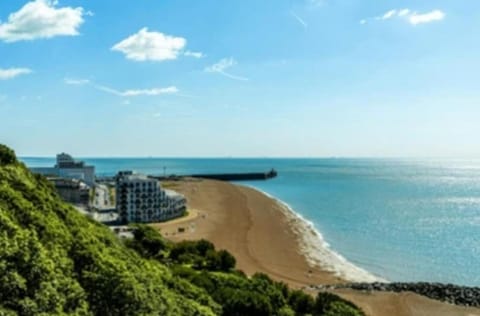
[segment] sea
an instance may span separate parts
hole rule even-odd
[[[305,225],[305,251],[341,276],[357,281],[367,281],[378,280],[415,282],[420,281],[450,283],[471,286],[480,286],[480,160],[440,159],[342,159],[332,158],[310,159],[246,159],[224,158],[213,159],[159,158],[81,158],[88,164],[95,166],[97,175],[110,176],[121,170],[130,170],[153,175],[182,175],[200,173],[261,172],[276,169],[279,177],[266,181],[255,181],[238,183],[256,188],[277,199]],[[54,158],[23,157],[22,161],[29,167],[45,167],[54,165]]]

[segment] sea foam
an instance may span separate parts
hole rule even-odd
[[[249,186],[251,188],[259,192],[273,200],[280,206],[280,208],[289,221],[294,232],[300,239],[300,249],[302,253],[306,258],[308,263],[313,267],[318,266],[327,271],[331,272],[336,276],[350,282],[386,282],[388,281],[375,275],[357,266],[349,261],[330,247],[329,243],[325,241],[321,233],[316,229],[314,224],[295,211],[289,204],[255,187]]]

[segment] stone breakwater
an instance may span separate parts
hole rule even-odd
[[[315,289],[322,290],[349,289],[371,292],[373,291],[394,292],[402,292],[409,291],[433,299],[457,305],[476,307],[480,307],[480,287],[469,287],[450,284],[434,283],[421,282],[413,283],[382,283],[377,282],[373,283],[352,283],[335,285],[321,286],[314,286]]]

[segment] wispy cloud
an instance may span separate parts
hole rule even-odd
[[[397,10],[391,10],[387,12],[386,12],[383,16],[379,17],[376,18],[382,20],[387,20],[392,18],[393,17],[397,14]]]
[[[237,64],[236,60],[231,57],[229,58],[225,58],[214,64],[205,68],[205,72],[214,73],[218,73],[222,75],[231,79],[243,81],[248,81],[249,79],[245,77],[234,75],[228,72],[226,72],[226,70],[236,65],[238,65]]]
[[[206,56],[201,52],[195,52],[189,51],[185,51],[184,54],[184,56],[198,58],[202,58]]]
[[[128,37],[116,44],[111,48],[114,51],[122,52],[126,58],[136,61],[158,61],[175,60],[181,55],[197,58],[201,58],[204,56],[202,52],[184,51],[188,41],[182,37],[167,35],[163,33],[154,31],[149,31],[148,28],[144,27],[136,33]]]
[[[410,13],[411,12],[410,9],[402,9],[398,11],[398,16],[401,17],[408,16]]]
[[[308,28],[308,24],[300,17],[293,11],[290,11],[290,13],[295,20],[302,25],[305,29]]]
[[[169,94],[174,94],[179,91],[177,87],[173,86],[166,87],[162,88],[140,89],[129,89],[121,91],[113,88],[101,85],[93,85],[96,89],[115,95],[123,97],[147,96],[155,96]]]
[[[90,13],[85,14],[82,7],[73,8],[73,7],[56,8],[57,1],[43,0],[37,0],[26,3],[19,11],[10,14],[7,21],[0,24],[0,39],[6,42],[13,42],[25,40],[32,40],[42,38],[51,38],[57,36],[74,36],[79,34],[78,29],[84,21],[83,16]]]
[[[4,69],[0,68],[0,80],[5,80],[12,79],[16,77],[21,75],[28,74],[32,73],[32,70],[28,68],[12,68]]]
[[[75,85],[79,86],[84,85],[89,85],[97,90],[121,97],[151,96],[156,96],[170,94],[175,94],[179,92],[179,90],[176,86],[161,87],[145,89],[132,89],[120,90],[109,87],[104,85],[98,84],[87,79],[79,79],[65,78],[63,83],[70,85]],[[129,103],[129,99],[123,102],[125,104]]]
[[[435,10],[427,13],[421,14],[415,12],[409,16],[409,22],[414,25],[433,22],[434,21],[440,21],[444,19],[446,15],[445,13],[439,10]]]
[[[90,83],[90,80],[86,79],[80,79],[68,78],[64,78],[64,82],[69,85],[85,85]]]
[[[177,87],[173,86],[169,86],[169,87],[162,88],[142,89],[134,89],[126,90],[122,92],[121,93],[122,96],[139,96],[141,95],[154,96],[166,94],[174,94],[178,92],[179,91]]]
[[[440,10],[433,10],[429,12],[419,13],[407,8],[402,9],[396,9],[390,10],[381,15],[374,18],[374,20],[381,21],[391,20],[395,18],[402,19],[412,25],[415,25],[439,21],[443,20],[446,16],[444,12]],[[367,19],[362,19],[359,24],[366,24],[370,21]]]

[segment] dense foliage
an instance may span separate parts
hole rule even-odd
[[[319,293],[315,299],[301,290],[290,290],[285,283],[272,281],[266,274],[258,273],[248,278],[240,271],[235,270],[235,259],[231,254],[224,250],[217,251],[212,243],[206,240],[188,241],[173,243],[166,240],[153,228],[143,225],[134,225],[135,230],[133,240],[128,240],[126,244],[148,259],[154,259],[171,267],[173,274],[206,291],[222,308],[223,315],[296,315],[354,316],[363,315],[354,305],[331,293]]]
[[[315,299],[300,291],[290,291],[285,284],[272,281],[268,276],[261,274],[248,278],[240,272],[234,270],[235,260],[226,250],[217,251],[211,243],[205,240],[174,244],[167,241],[156,231],[146,226],[138,226],[131,241],[123,243],[108,228],[85,217],[60,200],[50,183],[42,177],[32,175],[15,157],[14,153],[9,148],[0,145],[0,315],[223,315],[363,315],[354,306],[334,295],[321,294]]]

